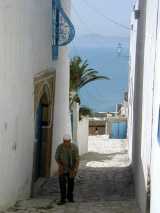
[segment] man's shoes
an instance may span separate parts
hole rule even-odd
[[[64,200],[60,201],[56,204],[59,205],[63,205],[67,202],[66,201],[62,201]]]

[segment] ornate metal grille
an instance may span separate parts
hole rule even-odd
[[[58,48],[59,46],[63,46],[68,44],[74,39],[75,33],[75,29],[72,23],[63,9],[61,5],[61,4],[60,0],[52,0],[52,45],[53,55],[53,59],[56,59],[58,56]]]

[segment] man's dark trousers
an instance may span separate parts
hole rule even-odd
[[[72,202],[74,201],[73,199],[74,183],[74,177],[71,178],[68,173],[66,174],[64,174],[60,176],[59,177],[60,190],[61,194],[61,201],[66,201],[66,197],[68,200],[68,201]]]

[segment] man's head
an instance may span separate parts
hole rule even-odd
[[[69,134],[65,134],[67,135],[64,135],[63,140],[63,142],[65,145],[69,145],[71,142],[71,136]]]

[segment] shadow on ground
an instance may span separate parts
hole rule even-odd
[[[134,192],[133,179],[131,167],[129,164],[127,149],[127,141],[122,143],[118,140],[104,140],[104,138],[98,138],[98,144],[97,141],[97,137],[93,138],[89,138],[89,148],[90,152],[82,156],[80,166],[79,172],[76,178],[75,191],[75,203],[66,203],[66,205],[61,206],[57,206],[55,201],[59,200],[59,190],[58,177],[56,176],[49,178],[41,178],[34,186],[34,198],[17,202],[16,205],[6,211],[2,211],[1,213],[54,213],[65,213],[113,213],[139,213],[135,199]]]
[[[102,154],[94,152],[90,152],[86,154],[81,157],[81,163],[80,167],[75,183],[75,200],[79,202],[107,201],[122,200],[129,200],[134,198],[134,188],[132,171],[131,167],[128,163],[127,152],[126,151],[122,152],[118,152],[106,154]],[[59,177],[55,176],[50,178],[45,179],[41,179],[36,185],[34,193],[34,197],[46,197],[50,198],[51,197],[56,200],[60,199],[59,198],[59,193],[58,178]]]

